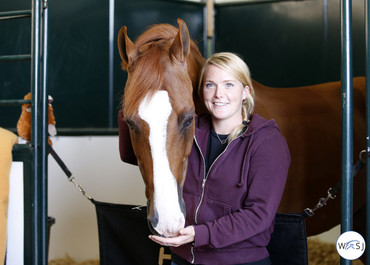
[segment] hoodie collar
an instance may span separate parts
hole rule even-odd
[[[278,127],[274,119],[268,120],[266,119],[257,114],[253,114],[251,117],[251,121],[250,121],[248,129],[244,134],[243,136],[248,136],[255,133],[256,132],[260,129],[266,127],[273,127],[278,128]]]
[[[260,129],[264,127],[268,127],[269,126],[278,128],[274,120],[273,119],[269,120],[266,119],[257,114],[252,114],[250,123],[248,125],[248,129],[242,136],[244,137],[249,136],[253,134]],[[196,123],[196,129],[201,131],[204,132],[209,132],[209,125],[211,121],[211,116],[208,114],[203,114],[199,116],[198,117]]]
[[[203,153],[207,150],[208,138],[210,133],[210,129],[211,117],[209,114],[205,114],[197,116],[196,123],[196,133],[195,137],[196,141]],[[248,144],[247,151],[249,149],[253,141],[254,134],[262,128],[267,127],[273,127],[278,128],[274,120],[268,120],[264,118],[257,114],[251,115],[251,120],[248,125],[248,129],[239,137],[245,138],[246,137],[252,137]],[[247,177],[241,174],[240,179],[238,185],[240,187],[244,185]],[[243,166],[243,171],[244,173],[247,166],[248,168],[248,162],[247,164],[248,159],[244,159]]]

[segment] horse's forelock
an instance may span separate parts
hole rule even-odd
[[[156,46],[151,46],[145,53],[141,54],[136,63],[134,67],[130,73],[130,82],[126,84],[124,95],[125,100],[124,105],[124,112],[126,116],[134,115],[137,111],[141,102],[146,95],[152,96],[154,92],[160,90],[163,84],[163,71],[161,63],[161,50]]]
[[[150,27],[150,28],[137,38],[135,45],[136,49],[138,50],[144,45],[150,42],[156,41],[159,40],[169,40],[174,39],[178,31],[178,29],[171,25],[167,24],[158,24]]]

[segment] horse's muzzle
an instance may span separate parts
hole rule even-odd
[[[180,229],[184,228],[185,224],[186,210],[185,203],[182,196],[182,189],[179,193],[178,206],[175,210],[170,210],[171,208],[167,211],[160,211],[161,215],[156,209],[156,205],[151,205],[151,201],[148,201],[148,221],[149,228],[153,234],[154,234],[166,237],[172,237],[178,235]],[[153,211],[150,211],[150,207],[153,207]],[[149,213],[151,212],[153,213],[152,217]]]

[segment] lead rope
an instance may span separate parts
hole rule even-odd
[[[341,181],[340,181],[333,187],[328,189],[326,197],[321,197],[318,202],[314,207],[313,209],[309,208],[307,208],[301,213],[304,218],[313,216],[315,211],[322,207],[326,205],[327,201],[330,199],[335,199],[338,194],[341,190]],[[359,159],[357,163],[353,166],[352,171],[352,177],[356,176],[361,170],[364,165],[366,164],[366,160],[363,159],[361,155],[366,154],[366,150],[362,150],[359,155]]]
[[[75,179],[70,171],[61,159],[57,154],[53,148],[48,143],[48,150],[58,164],[67,176],[69,181],[73,183],[76,188],[81,192],[84,197],[93,202],[93,198],[88,195],[87,194],[84,189],[84,187],[75,181]]]

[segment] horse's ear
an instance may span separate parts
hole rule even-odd
[[[122,68],[127,71],[128,66],[132,64],[135,59],[136,55],[136,50],[134,44],[129,38],[127,35],[127,30],[126,26],[122,26],[118,34],[118,47],[120,56],[122,60]]]
[[[190,49],[190,38],[188,29],[186,24],[182,19],[178,19],[177,21],[179,28],[178,32],[170,48],[170,53],[177,59],[183,62],[185,61]]]

